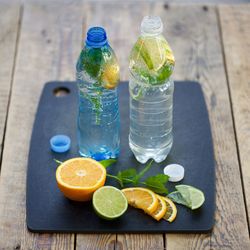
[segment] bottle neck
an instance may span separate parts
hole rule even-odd
[[[163,30],[163,25],[161,20],[160,17],[156,16],[147,16],[143,18],[141,25],[141,32],[142,36],[157,36],[161,35],[161,34]]]
[[[101,27],[93,27],[89,29],[87,33],[87,37],[85,43],[86,46],[94,48],[100,48],[108,44],[107,38],[105,30]]]

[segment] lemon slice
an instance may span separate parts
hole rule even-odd
[[[151,216],[158,221],[163,218],[166,213],[167,209],[167,206],[165,201],[164,198],[158,195],[157,194],[158,202],[159,200],[158,206],[155,212],[152,213]]]
[[[167,208],[166,211],[165,216],[164,214],[163,219],[167,220],[169,222],[173,222],[175,219],[177,215],[177,209],[175,205],[170,199],[166,197],[161,197],[165,200]]]

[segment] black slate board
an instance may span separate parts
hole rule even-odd
[[[77,87],[74,82],[50,82],[45,85],[41,98],[34,125],[30,148],[27,178],[27,198],[26,202],[27,226],[30,231],[37,232],[73,232],[96,233],[163,233],[167,232],[196,233],[203,233],[211,231],[214,223],[215,191],[215,185],[213,148],[208,115],[202,91],[200,85],[195,82],[176,82],[174,96],[174,143],[170,155],[164,163],[154,164],[147,175],[162,173],[163,167],[170,163],[179,163],[185,167],[185,178],[181,183],[193,185],[203,190],[206,198],[204,205],[195,212],[178,205],[178,212],[177,219],[171,224],[165,221],[157,222],[141,211],[130,207],[124,216],[114,221],[105,221],[96,216],[90,202],[84,203],[73,202],[67,199],[61,194],[56,185],[55,174],[57,165],[53,160],[54,158],[63,161],[69,158],[78,156],[76,141]],[[135,159],[128,146],[129,112],[128,83],[122,83],[119,87],[121,122],[121,153],[117,164],[111,167],[108,171],[113,174],[124,168],[135,166],[142,168]],[[66,134],[72,138],[72,146],[69,152],[62,154],[53,153],[50,149],[49,140],[54,134]],[[57,97],[53,94],[55,89],[63,87],[69,89],[70,93],[63,97]],[[174,185],[169,183],[168,187],[170,191],[174,190]],[[112,180],[108,180],[107,184],[118,185]]]

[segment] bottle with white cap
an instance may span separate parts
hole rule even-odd
[[[163,26],[161,19],[157,16],[145,16],[141,24],[141,34],[131,51],[129,67],[130,71],[130,80],[129,84],[130,94],[130,128],[129,141],[130,147],[138,161],[144,164],[148,159],[152,158],[157,162],[164,161],[171,150],[173,140],[172,131],[172,118],[173,100],[174,82],[170,77],[173,71],[175,62],[172,51],[166,39],[162,36]]]

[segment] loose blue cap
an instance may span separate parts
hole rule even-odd
[[[50,140],[51,150],[53,150],[55,152],[59,153],[63,153],[69,150],[71,142],[70,138],[68,136],[64,135],[57,135],[53,136]]]
[[[89,29],[87,33],[86,45],[94,48],[98,48],[103,46],[107,44],[107,38],[106,31],[101,27],[93,27]]]

